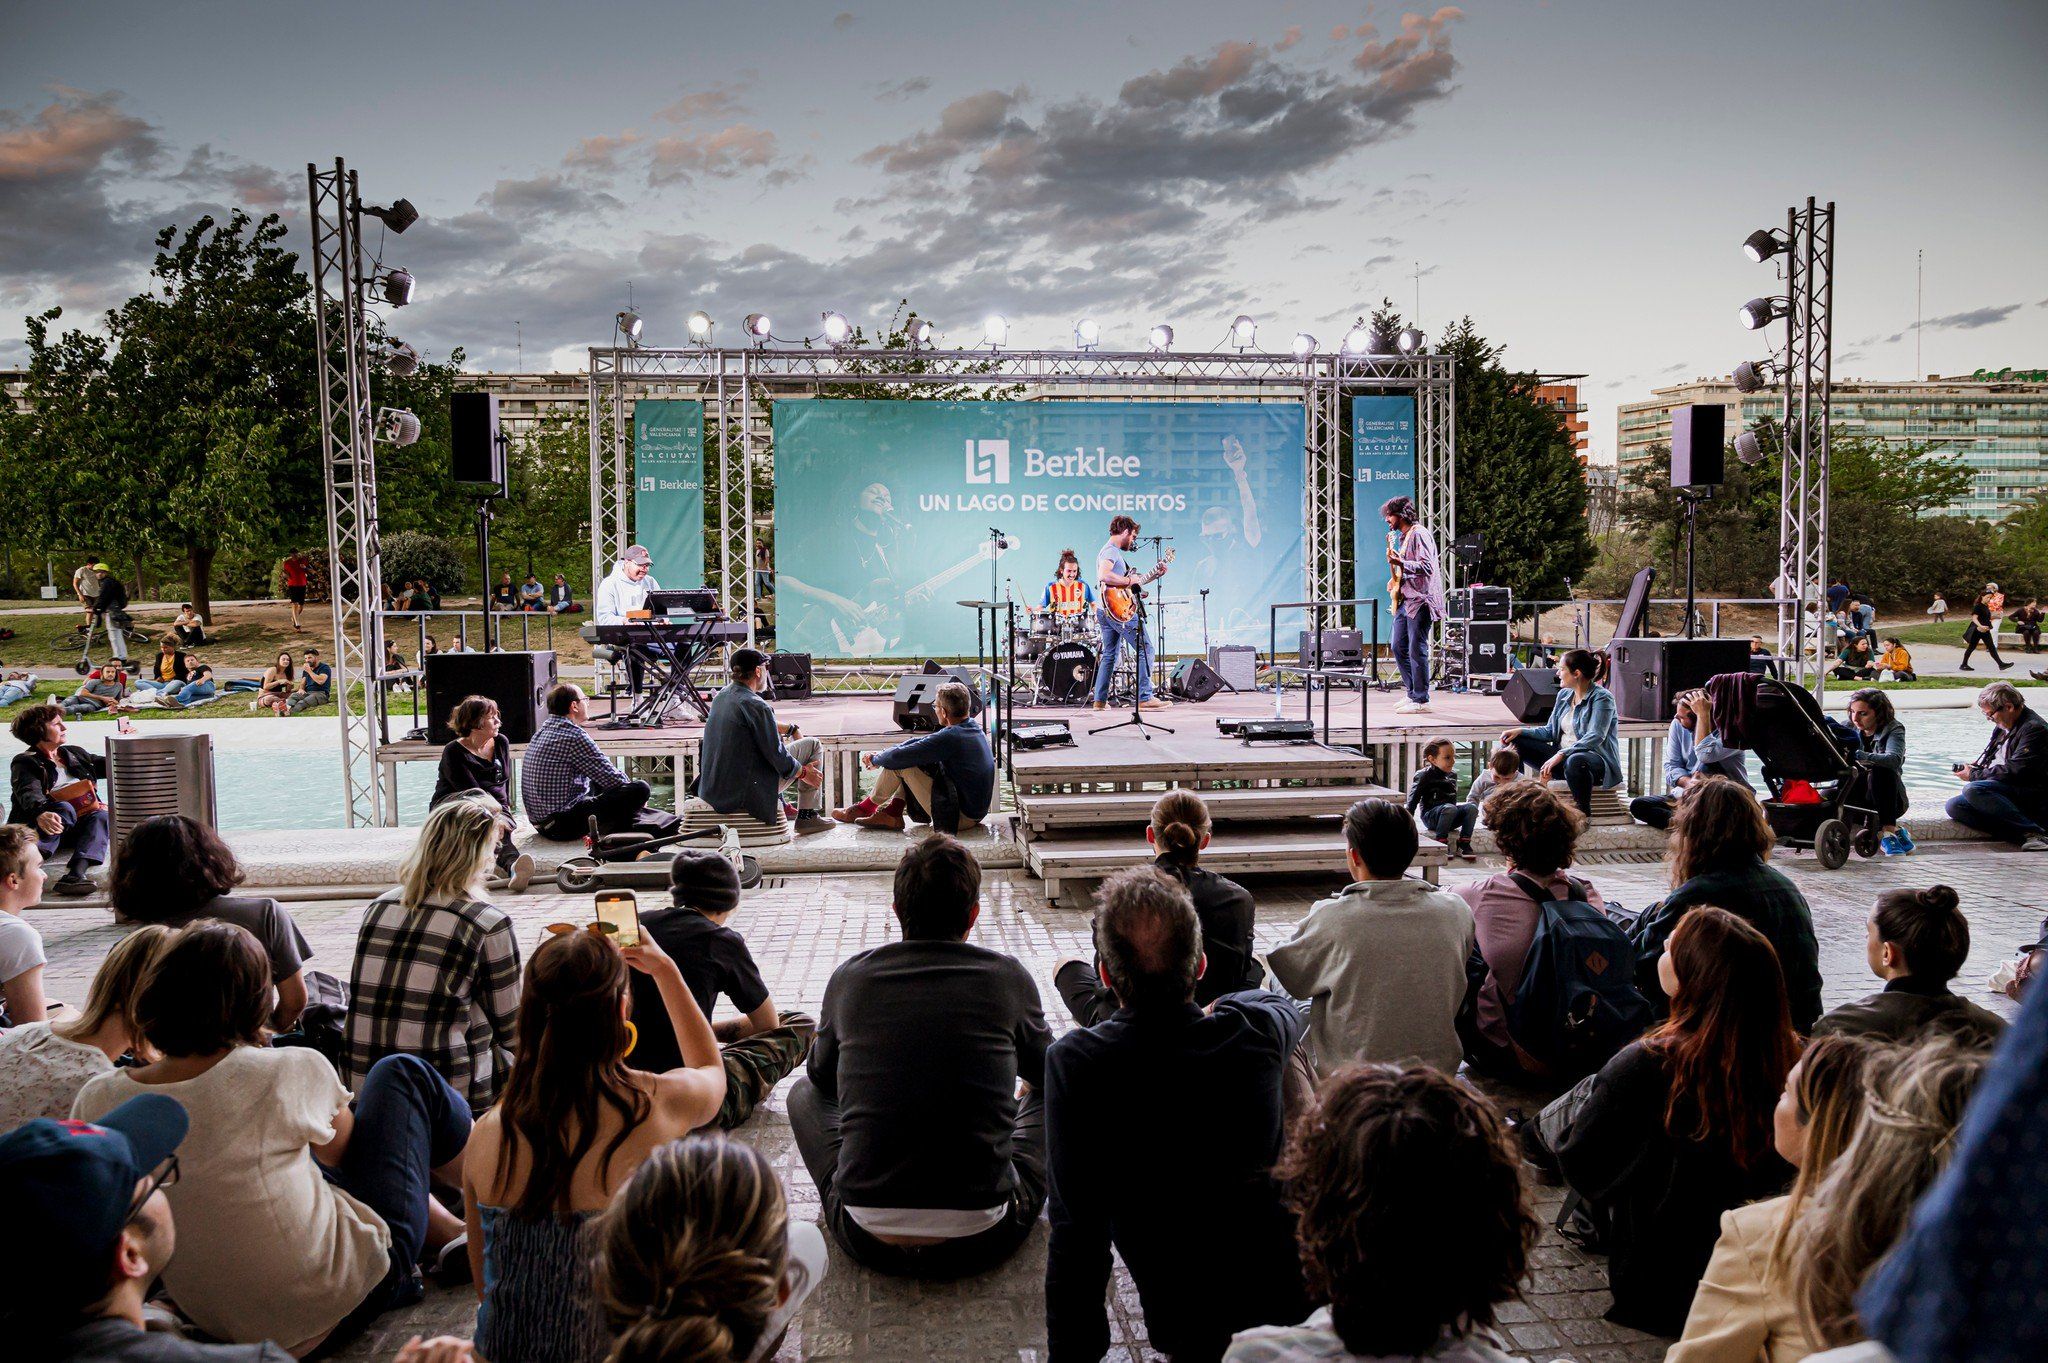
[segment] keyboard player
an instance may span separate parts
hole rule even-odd
[[[644,609],[648,592],[660,589],[651,572],[651,555],[643,545],[634,544],[624,549],[609,575],[595,588],[592,623],[599,625],[626,623],[629,613]],[[630,690],[637,697],[643,688],[644,661],[637,651],[625,649]]]

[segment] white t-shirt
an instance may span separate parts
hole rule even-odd
[[[311,1049],[239,1046],[206,1073],[191,1080],[143,1086],[120,1069],[91,1081],[77,1099],[71,1116],[90,1121],[140,1093],[161,1093],[185,1105],[191,1130],[179,1149],[180,1179],[167,1190],[178,1233],[177,1250],[163,1277],[173,1299],[207,1333],[235,1343],[271,1340],[290,1347],[331,1329],[374,1289],[389,1269],[390,1230],[375,1211],[324,1179],[310,1149],[335,1138],[334,1118],[350,1098],[329,1061]]]
[[[1335,1330],[1329,1307],[1322,1307],[1297,1327],[1265,1326],[1251,1328],[1235,1335],[1224,1356],[1225,1363],[1374,1363],[1368,1356],[1349,1353]],[[1520,1356],[1507,1353],[1504,1341],[1491,1330],[1478,1330],[1464,1336],[1444,1337],[1426,1357],[1429,1363],[1521,1363]],[[1412,1358],[1401,1363],[1416,1363]]]
[[[37,1118],[64,1119],[70,1115],[74,1099],[89,1080],[114,1068],[112,1061],[98,1047],[68,1040],[52,1032],[50,1023],[43,1020],[0,1032],[0,1133]]]
[[[16,914],[0,911],[0,998],[4,998],[4,987],[6,982],[47,963],[41,933]]]

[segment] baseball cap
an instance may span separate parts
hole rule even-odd
[[[742,895],[738,875],[730,860],[721,853],[702,849],[682,849],[671,862],[670,883],[676,904],[711,914],[730,912],[738,907]]]
[[[636,562],[644,565],[651,564],[651,555],[645,546],[636,544],[626,548],[620,556],[623,561]]]
[[[189,1120],[183,1105],[165,1095],[144,1093],[129,1100],[92,1122],[38,1118],[0,1137],[0,1206],[7,1206],[12,1238],[34,1250],[13,1257],[8,1273],[0,1276],[0,1315],[76,1310],[100,1298],[107,1289],[111,1256],[134,1199],[136,1185],[173,1153],[188,1132]]]

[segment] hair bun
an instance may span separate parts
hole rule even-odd
[[[1946,912],[1956,910],[1959,905],[1959,896],[1953,888],[1943,884],[1936,884],[1920,890],[1916,896],[1921,905],[1930,909]]]

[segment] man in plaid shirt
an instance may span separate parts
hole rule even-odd
[[[564,841],[583,837],[589,818],[596,816],[601,834],[634,827],[652,792],[645,781],[629,780],[603,753],[582,726],[587,717],[584,693],[572,683],[554,686],[545,699],[548,715],[525,750],[521,776],[521,802],[542,836]]]

